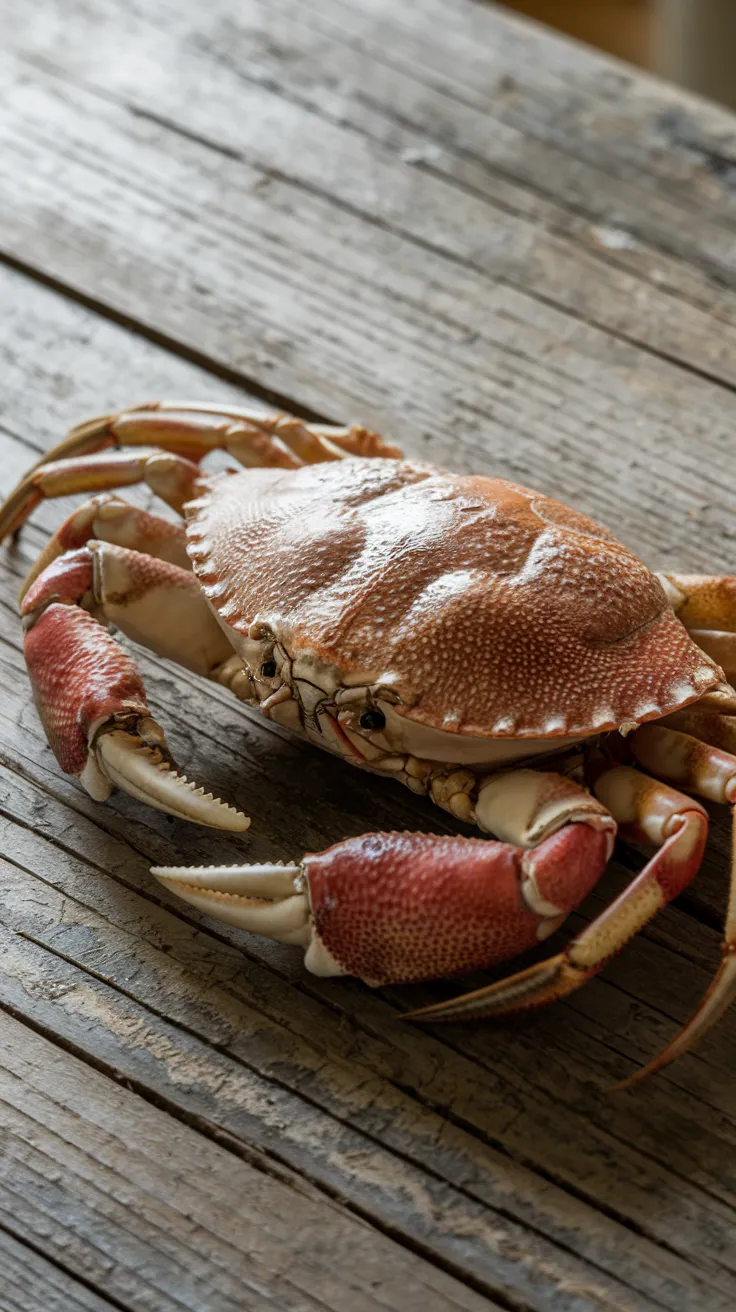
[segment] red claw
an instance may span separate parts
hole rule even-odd
[[[82,775],[88,762],[90,735],[95,726],[120,713],[143,717],[148,715],[143,685],[135,665],[105,629],[88,613],[76,607],[54,603],[47,607],[25,637],[25,655],[37,708],[50,744],[62,768],[68,773]]]
[[[556,927],[597,882],[608,858],[610,834],[587,823],[568,824],[532,850],[483,839],[405,833],[371,834],[341,842],[324,853],[304,857],[316,937],[344,971],[372,984],[407,982],[456,975],[488,967],[532,947]]]
[[[247,818],[180,774],[170,758],[162,729],[149,714],[143,682],[135,664],[104,625],[82,606],[86,601],[106,618],[112,610],[105,596],[104,558],[100,588],[96,574],[101,555],[84,546],[51,559],[27,591],[21,610],[26,624],[24,650],[36,704],[48,741],[64,771],[77,776],[93,798],[104,801],[114,785],[170,814],[238,832],[248,827]],[[171,596],[189,589],[192,576],[169,562],[156,560],[136,552],[98,542],[92,545],[107,552],[114,562],[128,567],[118,572],[115,582],[126,586],[116,597],[123,612],[127,598],[132,608],[158,586],[163,616],[170,615]]]

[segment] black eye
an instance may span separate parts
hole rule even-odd
[[[360,726],[367,730],[380,730],[384,728],[386,722],[384,713],[376,709],[369,709],[362,714],[359,721]]]
[[[261,675],[265,678],[271,678],[275,676],[277,671],[276,663],[274,660],[270,660],[263,663],[260,670]]]

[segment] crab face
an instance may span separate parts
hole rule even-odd
[[[387,682],[359,685],[346,684],[342,671],[323,662],[310,653],[293,654],[266,625],[257,620],[239,646],[242,662],[239,681],[243,699],[280,726],[304,737],[361,768],[410,778],[415,791],[424,791],[417,783],[439,764],[492,767],[571,745],[576,739],[571,737],[560,740],[494,738],[453,733],[406,717],[396,690]]]

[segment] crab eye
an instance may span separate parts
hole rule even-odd
[[[360,716],[359,725],[366,730],[380,730],[384,728],[386,723],[384,712],[376,709],[369,709]]]
[[[276,675],[277,669],[276,662],[273,660],[268,660],[261,665],[260,672],[264,678],[272,678]]]

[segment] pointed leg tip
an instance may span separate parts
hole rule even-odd
[[[468,994],[463,994],[401,1014],[401,1020],[424,1023],[451,1021],[455,1020],[461,1023],[466,1020],[484,1018],[496,1019],[496,1011],[492,1004],[485,1010],[485,990],[476,990]]]
[[[459,1022],[481,1019],[503,1019],[531,1011],[565,994],[578,985],[577,972],[569,966],[564,956],[560,954],[483,988],[403,1014],[403,1019],[424,1022],[447,1021],[454,1020]]]
[[[632,1087],[636,1084],[640,1082],[643,1077],[642,1073],[637,1071],[631,1075],[610,1085],[604,1086],[603,1093],[607,1095],[613,1095]]]
[[[605,1086],[603,1092],[608,1095],[617,1093],[633,1087],[659,1072],[670,1062],[669,1057],[666,1062],[656,1059],[637,1069],[622,1079],[610,1085]]]
[[[719,969],[696,1011],[663,1051],[644,1066],[605,1091],[614,1092],[630,1087],[662,1071],[672,1063],[692,1050],[700,1041],[719,1021],[731,1005],[736,995],[736,955],[733,944],[727,940]]]
[[[404,1021],[429,1023],[435,1020],[444,1020],[454,1019],[451,1009],[454,998],[448,1002],[432,1004],[399,1014],[398,1019]]]

